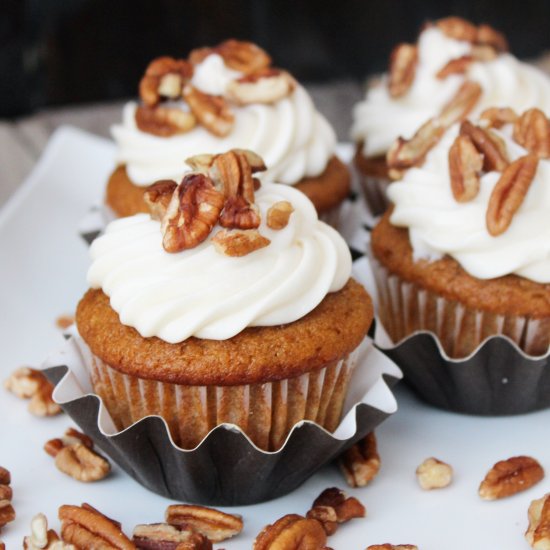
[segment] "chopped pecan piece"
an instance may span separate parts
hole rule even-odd
[[[391,146],[387,154],[387,163],[390,168],[401,169],[419,165],[422,163],[426,155],[439,140],[444,133],[445,128],[437,123],[435,119],[430,119],[420,127],[411,139],[407,140],[400,137]]]
[[[193,113],[185,111],[179,108],[172,108],[160,106],[151,107],[147,106],[138,106],[136,110],[135,116],[137,127],[144,132],[163,137],[167,137],[187,132],[194,128],[197,123],[197,119]]]
[[[410,88],[414,80],[418,58],[418,50],[417,46],[411,44],[403,43],[395,47],[391,54],[390,59],[388,83],[388,87],[390,95],[395,98],[400,97],[406,93]]]
[[[178,185],[172,180],[161,180],[148,187],[144,194],[144,200],[149,209],[152,219],[160,221],[164,216],[173,195]]]
[[[483,111],[480,116],[480,119],[488,121],[488,126],[493,127],[498,129],[506,124],[510,123],[514,123],[518,117],[514,110],[510,108],[489,108]]]
[[[540,109],[534,108],[526,111],[514,122],[513,137],[516,142],[523,147],[540,158],[550,158],[550,122],[544,113]]]
[[[325,489],[315,500],[312,507],[307,513],[306,517],[309,519],[315,519],[320,522],[328,535],[332,535],[336,530],[338,524],[343,523],[355,518],[365,517],[366,513],[365,507],[354,497],[346,497],[345,493],[336,487]]]
[[[526,456],[519,456],[510,458],[506,460],[497,462],[487,474],[479,487],[479,494],[482,499],[487,500],[494,500],[510,496],[527,489],[531,487],[541,480],[544,476],[544,471],[538,462],[533,458]]]
[[[60,540],[58,535],[54,530],[48,529],[48,524],[46,516],[40,513],[33,517],[31,521],[31,535],[24,538],[23,547],[26,550],[76,550],[74,545],[65,543]]]
[[[112,520],[90,506],[63,505],[59,509],[59,518],[61,522],[61,537],[63,541],[74,545],[78,548],[98,548],[113,550],[135,550],[135,546],[121,530],[119,523]]]
[[[528,510],[528,516],[529,524],[526,532],[525,537],[529,544],[536,550],[548,550],[550,547],[550,493],[548,493],[541,498],[532,501]]]
[[[163,234],[163,247],[168,252],[177,252],[197,246],[207,238],[218,219],[224,204],[224,195],[216,190],[211,179],[203,174],[192,173],[185,176],[173,195],[161,224],[161,230]]]
[[[509,163],[507,156],[506,147],[502,139],[488,129],[484,129],[473,124],[469,121],[465,121],[461,123],[460,134],[464,136],[468,136],[477,150],[483,155],[483,170],[488,171],[503,171]]]
[[[183,529],[164,523],[139,525],[134,528],[133,537],[133,541],[138,549],[149,550],[212,550],[212,544],[209,539],[201,534],[190,529]]]
[[[294,209],[291,203],[287,201],[280,201],[275,203],[268,209],[266,222],[268,227],[275,230],[280,230],[287,226],[290,217],[294,210]]]
[[[139,87],[139,93],[142,100],[146,105],[151,107],[155,106],[160,102],[162,98],[177,99],[181,94],[183,85],[193,76],[193,68],[192,64],[185,60],[168,57],[161,57],[152,61],[148,66],[144,76],[140,82]]]
[[[449,170],[451,189],[454,197],[457,202],[467,202],[476,197],[479,191],[480,183],[480,175],[483,164],[483,158],[468,135],[458,135],[449,151]]]
[[[167,523],[178,528],[189,528],[205,536],[212,542],[219,542],[232,537],[238,534],[242,531],[243,525],[242,517],[238,515],[228,514],[208,507],[180,504],[182,505],[172,505],[167,508],[165,518]]]
[[[422,464],[417,467],[416,474],[419,485],[422,489],[427,490],[437,489],[447,487],[452,481],[453,470],[450,465],[435,458],[431,457],[424,460]]]
[[[415,545],[403,544],[405,545],[398,544],[400,545],[395,545],[387,543],[384,544],[368,546],[366,550],[418,550],[418,547]]]
[[[109,474],[110,470],[110,463],[103,457],[84,444],[79,442],[61,448],[55,456],[55,466],[62,472],[70,476],[79,481],[88,482],[101,480]]]
[[[318,521],[311,519],[307,519],[295,514],[290,514],[284,516],[271,525],[267,525],[256,538],[252,550],[320,550],[324,548],[326,544],[327,538],[325,531]]]
[[[232,101],[240,105],[245,105],[255,103],[270,104],[290,95],[294,89],[296,84],[294,80],[289,73],[276,69],[264,69],[263,71],[250,74],[229,82],[226,89],[226,96]]]
[[[344,452],[339,461],[340,468],[349,486],[354,487],[364,487],[377,475],[380,469],[380,457],[378,453],[375,433],[371,432],[366,436]]]
[[[472,42],[476,42],[478,34],[478,30],[477,27],[468,21],[460,17],[453,16],[445,18],[436,21],[436,26],[448,37],[457,40]]]
[[[220,225],[225,228],[232,229],[240,229],[244,230],[255,229],[259,227],[261,219],[259,211],[256,205],[250,203],[242,196],[228,197],[219,220]]]
[[[458,90],[454,97],[444,106],[438,117],[439,122],[443,127],[448,127],[460,120],[464,119],[477,103],[482,93],[481,87],[477,82],[465,81]]]
[[[538,160],[536,156],[530,154],[519,158],[507,166],[493,189],[489,201],[486,217],[486,223],[488,231],[492,236],[497,236],[503,233],[510,225],[515,213],[521,205],[536,173],[538,164]]]
[[[474,59],[471,55],[463,55],[461,57],[449,60],[436,74],[437,79],[444,79],[453,74],[464,74],[470,66]]]
[[[215,96],[204,93],[188,83],[183,89],[183,96],[199,123],[203,126],[210,132],[219,137],[223,137],[229,134],[233,127],[234,121],[234,116],[229,106],[224,98],[220,96]]]
[[[271,63],[271,58],[265,51],[254,43],[230,39],[223,42],[214,49],[224,60],[225,64],[232,69],[248,74],[257,72],[268,67]]]
[[[0,500],[0,530],[7,524],[13,521],[16,516],[15,511],[10,501],[6,499],[7,500]]]
[[[491,46],[499,52],[508,51],[508,43],[506,38],[503,34],[487,24],[482,24],[478,26],[475,42],[479,44]]]
[[[239,257],[244,256],[269,245],[270,240],[262,235],[255,229],[245,230],[234,229],[234,230],[223,229],[217,232],[211,240],[217,251],[228,256],[235,257]]]
[[[18,397],[26,399],[33,397],[44,383],[45,378],[43,374],[38,370],[27,367],[20,367],[13,372],[4,382],[4,387]]]

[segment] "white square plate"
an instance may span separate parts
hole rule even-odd
[[[529,548],[523,537],[527,524],[527,509],[530,501],[550,491],[550,482],[546,479],[530,490],[500,501],[483,502],[476,491],[487,470],[498,460],[521,454],[536,457],[545,467],[550,468],[550,410],[521,416],[498,418],[482,418],[443,412],[421,403],[402,384],[395,391],[401,409],[377,430],[382,466],[380,474],[367,488],[347,491],[367,505],[368,518],[344,524],[328,542],[336,550],[364,550],[368,545],[388,542],[416,544],[420,550],[520,550]],[[77,234],[77,224],[92,204],[100,203],[108,175],[114,164],[114,144],[73,128],[62,128],[56,132],[33,172],[0,213],[0,332],[2,344],[1,379],[22,364],[37,365],[63,341],[54,321],[61,314],[71,313],[86,287],[85,275],[88,264],[87,247]],[[53,529],[58,529],[57,510],[61,504],[87,502],[122,522],[125,532],[130,534],[135,524],[162,521],[165,508],[171,501],[147,491],[116,467],[106,481],[82,485],[59,472],[42,448],[46,440],[60,435],[71,423],[66,416],[38,420],[26,412],[26,403],[0,389],[0,464],[11,470],[17,520],[4,528],[0,536],[9,549],[20,547],[34,513],[45,512]],[[306,513],[315,497],[329,486],[347,487],[337,468],[331,466],[325,468],[292,494],[268,503],[229,509],[244,516],[245,530],[238,538],[215,545],[230,550],[251,548],[254,537],[263,526],[288,513]],[[431,455],[452,464],[456,475],[450,488],[425,493],[418,486],[414,477],[417,465]]]

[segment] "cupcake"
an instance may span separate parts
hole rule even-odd
[[[550,342],[550,162],[550,122],[541,110],[533,108],[519,114],[510,108],[485,110],[478,120],[465,120],[431,136],[424,158],[417,158],[416,165],[406,171],[401,179],[388,186],[388,196],[392,204],[372,233],[372,259],[379,295],[379,313],[382,324],[395,343],[417,331],[428,331],[436,336],[444,353],[453,358],[463,358],[472,354],[488,338],[495,335],[505,336],[531,357],[548,353]]]
[[[307,91],[285,71],[273,68],[266,52],[252,43],[229,40],[213,48],[203,48],[192,51],[187,59],[157,58],[149,65],[139,87],[141,103],[131,102],[124,107],[122,123],[111,129],[117,146],[118,165],[108,181],[106,203],[118,217],[148,211],[143,198],[144,190],[157,180],[167,179],[180,180],[185,169],[185,159],[206,152],[215,154],[234,148],[252,149],[263,157],[268,169],[260,178],[294,186],[304,192],[313,202],[321,218],[334,226],[337,222],[339,207],[349,191],[350,177],[348,169],[335,155],[336,139],[333,129],[315,107]]]
[[[143,213],[113,221],[91,247],[92,263],[87,276],[91,287],[78,305],[76,319],[79,333],[93,355],[92,378],[94,389],[102,398],[118,430],[148,415],[161,415],[166,421],[175,444],[187,450],[196,446],[216,426],[223,423],[237,424],[260,449],[277,450],[297,421],[309,419],[332,431],[338,424],[358,348],[372,321],[372,308],[369,296],[351,277],[351,257],[345,242],[334,229],[319,220],[311,200],[292,186],[270,183],[253,175],[266,169],[260,157],[248,151],[234,150],[219,155],[201,155],[187,160],[194,171],[185,174],[180,184],[166,179],[150,187],[144,196],[152,214]]]
[[[392,178],[399,178],[399,173],[390,173],[396,168],[385,160],[391,146],[398,138],[410,139],[422,124],[446,111],[467,95],[469,99],[460,114],[476,116],[489,107],[510,107],[519,112],[537,106],[550,115],[550,79],[538,69],[519,61],[507,52],[507,43],[504,36],[487,25],[476,26],[458,17],[449,17],[424,26],[416,44],[400,44],[393,51],[388,72],[379,83],[368,90],[365,100],[356,105],[351,135],[357,145],[354,164],[371,210],[376,214],[382,213],[387,207],[386,189]]]

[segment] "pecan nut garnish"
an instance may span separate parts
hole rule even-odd
[[[375,432],[371,432],[343,453],[339,460],[339,466],[347,482],[350,487],[364,487],[377,475],[380,469],[381,462],[377,447]]]
[[[389,72],[388,79],[388,89],[391,97],[397,98],[403,96],[410,88],[414,80],[418,58],[418,50],[417,46],[411,44],[403,43],[395,47],[390,56]]]
[[[266,222],[268,227],[275,230],[280,230],[287,226],[291,215],[295,211],[291,203],[287,201],[280,201],[275,203],[268,209]]]
[[[11,504],[12,492],[10,485],[11,481],[11,473],[5,468],[0,466],[0,531],[8,523],[12,522],[15,518],[15,510]]]
[[[271,58],[265,51],[254,43],[230,39],[223,42],[214,48],[214,52],[219,54],[223,58],[226,65],[232,69],[247,74],[258,72],[268,67],[271,63]]]
[[[79,548],[100,548],[120,550],[135,550],[135,546],[122,531],[119,523],[107,517],[89,505],[83,504],[82,506],[62,505],[59,509],[58,515],[61,522],[61,536],[62,540]]]
[[[404,544],[395,545],[387,543],[377,545],[373,545],[369,546],[366,550],[418,550],[418,547],[416,545]]]
[[[447,487],[452,482],[453,471],[452,466],[433,457],[430,457],[423,461],[416,470],[417,481],[422,489],[427,490],[437,489]]]
[[[0,530],[7,524],[13,521],[16,516],[14,508],[9,500],[0,500]]]
[[[493,236],[497,236],[505,232],[510,225],[515,214],[521,205],[536,174],[538,163],[537,156],[530,154],[519,158],[507,166],[492,191],[489,201],[486,217],[486,224],[489,234]]]
[[[544,471],[538,461],[528,456],[517,456],[506,460],[497,462],[489,471],[479,486],[479,496],[485,500],[494,500],[510,496],[530,488],[541,480],[544,476]]]
[[[253,546],[253,550],[298,550],[303,549],[320,550],[324,548],[326,544],[327,538],[325,531],[321,525],[317,520],[304,518],[296,514],[290,514],[284,516],[271,525],[267,525],[256,538]]]
[[[265,69],[260,72],[253,73],[229,82],[226,89],[226,94],[229,100],[239,105],[246,105],[254,103],[270,104],[290,95],[294,89],[296,85],[294,80],[289,73],[276,69]]]
[[[542,498],[531,501],[528,511],[528,518],[529,524],[526,532],[525,537],[529,544],[536,550],[548,550],[550,547],[550,493],[546,493]]]
[[[448,61],[436,74],[437,79],[444,79],[453,74],[465,74],[467,70],[470,66],[474,60],[473,55],[465,55]]]
[[[487,24],[482,24],[478,26],[475,42],[478,44],[490,46],[500,53],[508,50],[508,43],[506,38],[503,34]]]
[[[513,109],[507,107],[501,108],[492,107],[485,110],[480,114],[480,120],[487,121],[488,126],[499,129],[506,124],[517,122],[516,121],[518,117],[516,113]]]
[[[172,108],[160,106],[151,107],[149,106],[138,106],[135,115],[136,124],[139,129],[143,131],[157,136],[166,137],[188,132],[195,127],[197,123],[197,119],[193,113],[177,108]]]
[[[215,509],[201,506],[187,505],[179,504],[181,505],[171,505],[166,509],[165,519],[168,524],[183,529],[191,529],[205,536],[212,542],[219,542],[235,536],[241,532],[243,527],[242,516],[225,513]]]
[[[231,229],[224,229],[217,232],[212,239],[212,242],[219,253],[233,257],[239,257],[247,255],[255,251],[270,245],[270,240],[262,235],[255,229],[247,230]]]
[[[438,117],[439,123],[445,127],[449,127],[456,122],[465,118],[474,107],[481,97],[482,91],[481,87],[477,82],[465,81],[460,87],[453,97],[443,108]]]
[[[166,523],[138,525],[134,528],[132,539],[137,549],[150,550],[212,550],[212,543],[208,538],[201,534],[190,529],[180,529]]]
[[[105,458],[98,454],[85,444],[79,442],[65,446],[58,450],[55,456],[55,466],[62,472],[79,481],[86,482],[98,481],[106,477],[109,473],[111,468],[109,463]],[[54,452],[57,450],[52,446],[47,447],[47,452]]]
[[[217,222],[224,204],[224,195],[215,188],[212,180],[203,174],[192,173],[185,176],[172,197],[161,223],[161,230],[163,234],[163,247],[168,252],[176,252],[195,247],[206,239]]]
[[[516,142],[523,147],[540,158],[550,158],[550,122],[544,113],[540,109],[534,108],[526,111],[515,121],[513,131],[513,137]]]
[[[461,125],[460,130],[460,134],[464,136],[468,136],[477,150],[483,155],[483,171],[503,171],[509,163],[507,156],[506,147],[503,140],[490,130],[479,127],[466,120]]]
[[[439,20],[435,23],[438,29],[450,38],[461,41],[474,42],[477,40],[478,30],[476,26],[463,18],[455,16],[444,18]]]
[[[163,98],[172,99],[176,99],[181,96],[183,86],[193,75],[193,65],[187,61],[182,59],[176,59],[169,57],[159,57],[151,62],[148,66],[144,76],[140,82],[139,87],[139,93],[141,98],[145,105],[152,107],[157,105]]]
[[[194,87],[190,84],[186,84],[183,89],[183,97],[188,104],[191,111],[201,125],[218,137],[223,137],[229,134],[233,127],[234,123],[234,116],[227,102],[223,97],[210,95],[203,92]]]
[[[148,187],[143,196],[145,202],[149,209],[151,217],[154,220],[161,221],[166,213],[168,206],[177,187],[177,183],[172,180],[161,180]]]
[[[352,519],[365,517],[366,513],[365,507],[354,497],[346,497],[345,493],[336,487],[325,489],[315,500],[311,508],[305,516],[309,519],[315,519],[320,522],[328,535],[332,535],[336,531],[338,524],[344,523]]]
[[[449,172],[452,194],[457,202],[467,202],[476,197],[479,191],[480,183],[480,176],[483,164],[483,157],[478,151],[470,137],[466,135],[458,135],[450,148],[448,156],[449,160]]]
[[[85,434],[73,428],[68,428],[62,438],[49,439],[44,446],[44,449],[50,456],[55,457],[62,448],[80,443],[93,450],[93,440]]]

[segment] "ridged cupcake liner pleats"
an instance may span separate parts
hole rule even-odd
[[[319,219],[324,222],[333,227],[333,228],[338,230],[340,222],[340,216],[342,208],[341,204],[333,207],[319,214]]]
[[[197,386],[181,385],[140,378],[122,373],[94,356],[91,365],[92,382],[95,390],[102,398],[117,428],[121,430],[147,416],[158,415],[166,420],[175,444],[184,449],[194,448],[217,425],[225,423],[238,425],[260,449],[273,451],[279,449],[295,424],[302,420],[312,420],[332,432],[336,428],[340,420],[348,385],[356,360],[356,352],[352,352],[349,356],[297,377],[261,384],[229,386]]]
[[[387,189],[392,180],[386,177],[367,175],[357,169],[355,170],[357,181],[358,181],[363,192],[363,195],[371,213],[375,216],[380,215],[386,211],[390,204],[387,195]]]

